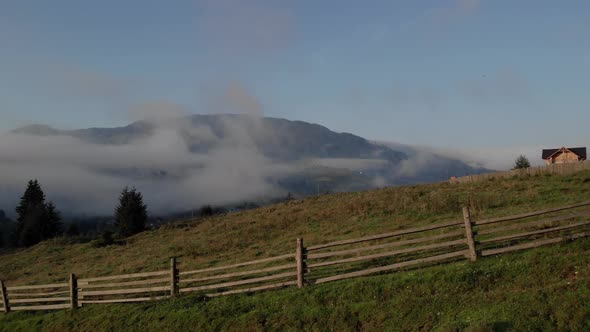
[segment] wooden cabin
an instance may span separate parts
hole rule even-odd
[[[544,149],[542,152],[542,157],[546,162],[547,165],[554,164],[572,163],[581,161],[586,160],[587,152],[585,147],[571,148],[562,147],[558,149]]]

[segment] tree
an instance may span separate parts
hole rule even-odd
[[[4,210],[0,209],[0,247],[8,247],[15,246],[17,241],[16,242],[15,229],[15,223],[9,218],[5,214]]]
[[[516,160],[515,162],[514,169],[523,169],[531,167],[530,163],[526,156],[524,155],[520,155]]]
[[[287,195],[285,200],[288,201],[294,200],[295,199],[292,193],[293,192],[288,192],[288,195]]]
[[[42,225],[42,235],[44,239],[52,238],[58,236],[62,231],[61,215],[52,202],[48,202],[50,203],[45,204],[44,215],[44,222]]]
[[[45,199],[45,195],[42,190],[38,180],[30,180],[24,193],[20,200],[20,202],[16,209],[18,215],[17,220],[17,228],[20,232],[24,226],[24,220],[28,212],[32,209],[40,205],[44,204]]]
[[[199,211],[199,216],[203,217],[212,216],[214,213],[213,209],[211,205],[205,205],[201,207]]]
[[[65,234],[69,237],[73,237],[81,235],[80,234],[79,229],[77,223],[70,223],[67,229]]]
[[[40,242],[44,239],[42,231],[42,221],[44,217],[45,212],[42,205],[34,205],[28,209],[23,218],[22,227],[18,233],[18,241],[19,245],[24,246],[31,246],[36,244]]]
[[[28,246],[33,245],[41,241],[57,236],[61,231],[61,217],[59,212],[53,203],[45,203],[45,195],[38,181],[36,180],[30,180],[18,206],[16,208],[17,215],[16,232],[17,241],[19,245]]]
[[[147,222],[147,207],[143,202],[143,195],[134,188],[130,189],[126,186],[119,197],[119,204],[115,210],[115,224],[120,236],[127,237],[143,231]]]

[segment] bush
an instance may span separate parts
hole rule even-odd
[[[94,246],[97,247],[103,247],[115,244],[115,242],[112,231],[111,231],[106,230],[101,233],[101,235],[99,239],[95,241]]]

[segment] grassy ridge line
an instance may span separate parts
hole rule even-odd
[[[485,181],[472,184],[452,185],[446,183],[389,188],[364,192],[327,195],[211,218],[196,222],[185,222],[142,233],[129,239],[126,245],[95,248],[90,244],[69,244],[62,240],[47,241],[31,248],[14,253],[0,256],[0,278],[10,285],[38,283],[63,282],[71,271],[83,278],[167,269],[169,256],[178,256],[181,270],[204,268],[213,265],[225,265],[295,251],[295,238],[303,237],[307,246],[333,241],[383,233],[403,228],[415,227],[462,218],[461,209],[464,205],[472,206],[475,218],[479,219],[513,214],[588,200],[590,196],[590,170],[567,176],[537,176]]]
[[[403,331],[590,331],[590,238],[570,242],[502,256],[485,258],[474,263],[464,262],[331,283],[302,289],[289,289],[252,295],[241,295],[209,299],[190,296],[144,304],[86,306],[74,312],[29,313],[23,312],[0,316],[0,331],[155,331],[186,330],[210,331],[217,330],[240,331],[327,331],[374,331],[378,330]]]

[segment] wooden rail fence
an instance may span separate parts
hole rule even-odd
[[[73,309],[90,304],[142,302],[174,297],[186,293],[198,293],[210,297],[267,290],[292,286],[301,287],[407,268],[418,268],[430,264],[468,259],[474,261],[481,257],[506,253],[560,242],[590,235],[590,201],[571,205],[491,219],[474,220],[468,207],[463,209],[463,220],[439,223],[382,234],[338,241],[305,247],[302,239],[297,239],[295,252],[277,256],[227,265],[179,271],[176,258],[170,258],[170,269],[158,271],[86,278],[79,278],[73,274],[61,283],[38,285],[10,286],[0,280],[0,311]]]
[[[473,175],[469,175],[455,178],[451,178],[450,183],[472,183],[491,179],[510,178],[517,176],[529,176],[550,174],[565,175],[573,174],[577,172],[590,169],[590,161],[580,161],[580,162],[557,164],[546,165],[522,169],[518,169]]]

